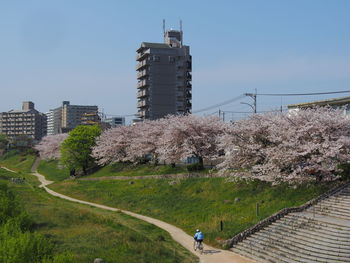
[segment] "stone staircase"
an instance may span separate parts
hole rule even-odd
[[[302,212],[290,213],[261,230],[256,232],[235,245],[230,249],[235,252],[259,262],[267,263],[293,263],[297,262],[310,263],[318,262],[341,263],[350,262],[350,186],[349,186],[321,201]]]

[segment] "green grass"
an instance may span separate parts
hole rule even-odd
[[[96,172],[92,174],[83,177],[99,177],[122,176],[143,176],[152,175],[175,174],[184,174],[188,173],[186,166],[180,166],[172,167],[169,165],[163,165],[141,164],[135,165],[128,163],[116,163],[103,167]],[[42,160],[37,170],[48,178],[47,179],[54,181],[62,181],[65,179],[69,178],[69,170],[61,166],[58,161],[54,160],[48,161]],[[203,173],[208,173],[210,169],[206,169],[198,172]]]
[[[187,233],[192,234],[196,228],[201,228],[206,235],[206,241],[213,245],[218,245],[217,240],[227,239],[283,208],[300,205],[327,190],[333,185],[329,184],[305,184],[296,189],[287,185],[272,186],[269,184],[256,181],[252,182],[231,182],[224,178],[195,178],[197,179],[169,180],[163,180],[149,179],[145,180],[101,181],[73,181],[57,183],[51,186],[52,189],[70,196],[132,211],[160,219],[184,229]],[[257,218],[255,207],[258,202],[260,206],[260,214]],[[224,231],[220,231],[220,220],[224,225]],[[239,202],[234,202],[235,198],[240,198]]]
[[[29,172],[31,171],[32,164],[34,163],[35,157],[34,155],[18,154],[18,152],[16,151],[11,151],[7,153],[0,157],[0,165],[12,169],[16,171]]]
[[[172,174],[187,173],[186,166],[176,167],[172,167],[169,165],[161,165],[143,164],[135,165],[127,163],[114,163],[116,164],[109,165],[102,168],[98,171],[88,176],[89,177],[117,176],[136,176],[153,175]]]
[[[121,213],[112,212],[77,204],[53,197],[30,183],[32,175],[25,175],[26,179],[26,183],[20,184],[15,184],[8,180],[15,175],[0,168],[0,181],[6,181],[19,198],[24,208],[36,223],[35,228],[36,231],[43,234],[55,243],[55,253],[70,252],[77,258],[77,263],[81,263],[92,262],[94,258],[100,257],[110,263],[116,263],[129,262],[133,263],[146,262],[172,263],[179,262],[184,262],[188,263],[197,262],[195,257],[172,240],[168,233],[150,224],[141,221]]]
[[[54,181],[61,181],[65,179],[69,178],[69,169],[65,168],[59,164],[59,162],[55,160],[48,161],[42,160],[39,165],[37,171],[42,174],[49,180]]]

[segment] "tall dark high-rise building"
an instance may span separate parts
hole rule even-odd
[[[136,59],[138,63],[136,67],[138,84],[137,82],[138,115],[142,119],[158,119],[170,114],[174,115],[190,113],[192,108],[192,73],[192,59],[190,53],[190,47],[183,45],[183,34],[182,30],[164,30],[164,43],[153,43],[143,42],[138,50]]]

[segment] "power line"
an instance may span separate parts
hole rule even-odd
[[[210,110],[233,102],[243,98],[245,97],[245,95],[241,95],[237,97],[231,99],[214,105],[204,108],[197,110],[191,112],[193,113],[197,113]]]
[[[316,95],[322,95],[331,94],[346,93],[350,93],[350,90],[346,90],[348,91],[344,91],[326,92],[308,93],[297,93],[275,94],[271,94],[261,93],[255,95],[264,96],[299,96]]]

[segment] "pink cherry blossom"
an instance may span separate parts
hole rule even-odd
[[[49,135],[44,137],[34,148],[39,151],[40,157],[47,160],[54,159],[59,159],[60,157],[60,147],[63,141],[67,138],[68,134],[64,133],[65,134]]]

